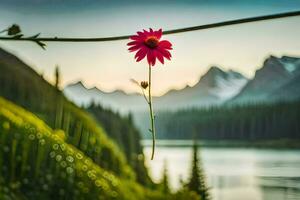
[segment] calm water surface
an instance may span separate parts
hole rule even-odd
[[[211,189],[211,194],[214,200],[300,200],[300,150],[286,150],[266,149],[244,148],[228,148],[202,147],[199,151],[207,179],[208,184]],[[188,179],[191,165],[192,153],[192,147],[185,141],[180,142],[184,146],[168,146],[168,142],[157,142],[163,145],[157,145],[155,159],[150,162],[151,146],[145,146],[146,161],[155,182],[160,180],[163,168],[164,160],[166,160],[168,168],[171,186],[174,190],[180,187],[180,177],[184,180]]]

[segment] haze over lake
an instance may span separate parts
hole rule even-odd
[[[204,147],[200,149],[201,160],[203,164],[205,173],[207,177],[208,186],[212,188],[211,193],[214,200],[294,200],[300,198],[300,150],[284,149],[285,150],[256,148],[230,148]],[[176,141],[176,146],[173,141],[158,141],[155,158],[152,162],[149,158],[151,146],[146,145],[144,151],[147,158],[147,164],[150,169],[150,173],[156,182],[160,180],[164,162],[166,159],[171,186],[174,190],[180,187],[180,176],[185,181],[187,180],[192,162],[192,141],[181,140],[183,141]]]

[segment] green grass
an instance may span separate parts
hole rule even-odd
[[[40,119],[31,113],[0,97],[0,143],[1,148],[0,155],[0,166],[2,166],[0,172],[0,194],[9,193],[10,195],[15,194],[20,194],[29,199],[145,199],[147,195],[152,195],[152,192],[146,190],[137,184],[132,180],[118,177],[100,167],[82,152],[73,146],[66,143],[61,133],[56,133]]]
[[[131,179],[135,179],[135,174],[129,165],[122,151],[107,135],[98,123],[91,117],[89,113],[78,107],[66,99],[61,91],[58,90],[48,82],[39,74],[18,58],[0,48],[0,96],[5,98],[33,113],[45,122],[54,130],[59,129],[64,130],[65,140],[66,142],[73,145],[82,151],[87,156],[92,159],[95,163],[103,168],[123,177],[130,177]]]

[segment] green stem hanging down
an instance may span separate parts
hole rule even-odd
[[[151,127],[150,131],[152,134],[152,150],[151,159],[152,161],[154,157],[155,147],[155,126],[153,108],[152,102],[151,89],[151,67],[149,64],[149,83],[148,94],[149,98],[148,102],[150,114],[150,119]]]

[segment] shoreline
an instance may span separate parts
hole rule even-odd
[[[281,139],[277,140],[259,140],[251,141],[229,140],[224,140],[220,141],[214,140],[197,140],[198,145],[201,147],[223,148],[251,148],[272,149],[300,149],[300,140],[284,139]],[[186,139],[188,140],[183,139],[181,140],[175,139],[177,140],[171,139],[157,139],[156,143],[158,143],[156,145],[160,147],[190,147],[192,146],[194,141]],[[151,140],[147,139],[142,139],[141,143],[143,147],[148,147],[152,145]]]

